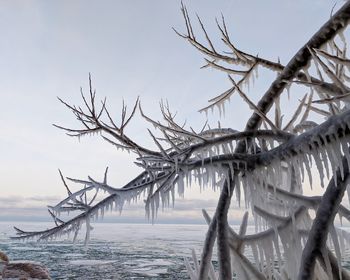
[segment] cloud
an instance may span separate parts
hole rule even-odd
[[[34,196],[30,197],[18,196],[9,196],[7,197],[0,197],[0,221],[53,221],[48,213],[46,205],[50,204],[54,205],[61,199],[56,196]],[[178,198],[175,202],[174,207],[165,207],[164,209],[160,206],[157,215],[156,223],[197,223],[204,224],[205,222],[202,215],[202,209],[206,209],[211,216],[215,211],[217,200],[215,199],[208,199],[204,200],[198,199],[184,199]],[[145,205],[143,201],[139,201],[141,202],[128,204],[125,205],[121,214],[117,211],[110,212],[106,213],[104,219],[98,221],[107,222],[124,222],[141,223],[148,222],[145,213]],[[243,210],[235,207],[235,211],[231,211],[231,220],[236,223],[243,214]],[[62,220],[67,220],[73,217],[72,215],[68,216],[62,215]]]
[[[53,204],[57,203],[60,199],[60,197],[56,196],[37,196],[27,197],[16,195],[17,196],[12,196],[0,197],[0,208],[5,208],[10,209],[21,208],[25,207],[26,208],[40,207],[40,206],[44,208],[49,204]]]

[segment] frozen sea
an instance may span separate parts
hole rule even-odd
[[[190,257],[192,248],[200,255],[201,250],[207,228],[207,225],[137,224],[105,223],[97,223],[93,225],[94,229],[91,233],[91,240],[87,248],[81,243],[73,245],[71,239],[56,241],[45,243],[13,241],[9,237],[14,235],[13,224],[23,229],[28,230],[44,229],[49,227],[53,224],[45,223],[0,222],[0,249],[8,254],[11,260],[28,260],[41,262],[47,266],[53,279],[94,279],[98,280],[119,279],[188,279],[184,264],[184,257]],[[344,267],[350,269],[350,253],[348,249],[343,260]],[[249,227],[247,232],[253,232],[255,227]]]
[[[94,229],[91,233],[91,240],[87,249],[82,243],[73,245],[71,239],[45,243],[14,241],[8,238],[14,235],[13,225],[17,225],[21,228],[26,230],[45,229],[53,225],[48,223],[0,222],[0,250],[6,252],[11,260],[29,260],[41,262],[47,266],[53,279],[184,279],[188,279],[184,264],[184,257],[191,255],[191,249],[194,248],[199,256],[207,227],[206,225],[133,224],[107,223],[97,223],[93,224]]]

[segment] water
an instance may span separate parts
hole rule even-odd
[[[71,239],[45,243],[14,241],[8,238],[15,233],[12,226],[17,225],[26,230],[42,230],[53,225],[48,223],[6,223],[0,222],[0,250],[6,252],[11,260],[28,260],[40,262],[47,266],[53,279],[80,279],[85,280],[92,279],[96,280],[119,279],[189,279],[183,261],[185,257],[191,257],[191,249],[195,249],[198,257],[201,251],[207,229],[207,225],[172,225],[158,224],[154,225],[146,224],[118,224],[98,223],[93,225],[94,229],[91,233],[92,238],[87,248],[81,243],[73,245]],[[350,269],[350,253],[348,249],[343,256],[343,268]],[[244,254],[253,261],[252,253],[247,248]],[[248,233],[252,233],[255,226],[248,226]],[[83,240],[84,231],[81,236]]]
[[[160,225],[138,224],[112,224],[102,223],[94,224],[94,229],[91,234],[91,241],[86,249],[83,244],[72,245],[71,239],[46,243],[11,241],[8,237],[14,234],[11,223],[0,223],[0,250],[6,252],[11,260],[29,260],[41,262],[47,266],[53,279],[189,279],[187,275],[183,261],[184,257],[189,257],[193,247],[199,256],[205,236],[207,225]],[[51,225],[47,223],[21,223],[20,227],[26,230],[45,229]]]

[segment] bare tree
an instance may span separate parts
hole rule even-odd
[[[186,6],[181,6],[186,28],[184,33],[176,32],[205,56],[205,67],[213,68],[226,73],[232,86],[221,94],[209,100],[210,104],[200,112],[216,108],[223,112],[226,101],[234,94],[238,94],[253,112],[244,131],[240,132],[230,128],[212,128],[205,124],[199,132],[178,123],[167,105],[161,102],[162,122],[151,119],[144,113],[138,99],[129,113],[123,104],[119,125],[111,116],[105,100],[98,102],[90,80],[89,95],[82,94],[83,107],[75,106],[60,100],[77,118],[81,128],[57,127],[66,131],[69,136],[79,137],[96,133],[118,148],[138,154],[136,165],[144,170],[124,186],[117,188],[107,183],[107,169],[101,182],[90,177],[86,180],[66,178],[84,187],[73,193],[60,171],[63,183],[67,190],[67,198],[48,209],[56,225],[46,231],[28,232],[16,228],[18,239],[34,238],[46,240],[73,232],[75,240],[82,225],[86,225],[86,243],[90,236],[90,221],[103,216],[104,211],[116,209],[121,210],[125,202],[145,197],[145,207],[148,217],[153,220],[160,206],[173,205],[176,196],[175,189],[182,196],[185,184],[190,185],[195,182],[202,186],[218,187],[221,191],[215,214],[211,218],[203,209],[203,214],[208,224],[208,230],[200,259],[193,253],[192,261],[185,261],[191,279],[232,279],[234,275],[239,279],[350,279],[348,272],[341,266],[344,244],[350,244],[350,234],[336,227],[334,223],[335,215],[350,220],[350,210],[341,204],[345,191],[350,191],[348,186],[350,157],[349,149],[350,119],[349,103],[350,99],[350,61],[347,57],[347,43],[344,33],[350,18],[350,2],[346,2],[310,39],[285,65],[239,50],[232,41],[223,18],[216,22],[222,41],[229,50],[222,52],[217,51],[200,18],[197,23],[204,35],[204,42],[198,40]],[[228,224],[228,211],[234,192],[238,201],[244,197],[246,204],[251,207],[258,233],[247,236],[248,212],[243,216],[240,230],[237,234]],[[160,136],[148,130],[158,150],[154,150],[136,143],[125,132],[128,125],[138,111],[145,120],[154,126]],[[258,68],[264,68],[277,73],[277,77],[256,105],[245,92],[246,86],[255,78]],[[304,87],[309,91],[299,102],[288,120],[284,122],[280,101],[282,94],[292,92],[295,86]],[[323,196],[305,196],[302,191],[307,187],[304,178],[308,177],[310,186],[317,180],[325,189]],[[212,264],[213,245],[217,241],[219,272],[215,271]],[[68,221],[63,221],[57,215],[69,211],[79,213]],[[249,259],[244,255],[248,248],[253,252],[254,260]],[[99,191],[107,193],[103,199],[97,199]],[[311,210],[317,212],[314,219],[310,214]]]

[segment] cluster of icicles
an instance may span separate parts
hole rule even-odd
[[[235,258],[239,268],[235,267],[237,276],[243,273],[242,279],[246,279],[243,275],[259,275],[259,271],[268,276],[283,279],[296,279],[295,270],[299,265],[302,250],[312,221],[309,216],[307,203],[290,195],[285,191],[291,189],[292,181],[294,182],[294,193],[301,193],[301,185],[307,173],[312,187],[312,164],[315,163],[323,187],[326,175],[329,179],[338,170],[344,177],[343,155],[350,164],[349,144],[350,138],[350,111],[330,118],[324,123],[274,148],[271,140],[269,150],[258,153],[255,148],[251,149],[246,160],[231,160],[227,157],[220,161],[220,155],[234,155],[234,147],[232,140],[198,150],[190,156],[186,162],[174,165],[171,169],[158,170],[151,175],[147,172],[129,184],[127,188],[117,189],[109,187],[105,184],[93,181],[84,183],[87,187],[72,195],[51,209],[57,214],[64,212],[64,207],[69,201],[73,201],[89,190],[101,190],[108,193],[107,197],[70,221],[37,236],[23,234],[21,238],[30,237],[38,237],[42,240],[53,239],[73,232],[75,241],[79,231],[84,223],[86,224],[86,243],[90,237],[90,220],[103,218],[104,212],[116,209],[121,211],[125,203],[135,201],[141,198],[150,198],[148,211],[147,215],[153,219],[160,205],[167,208],[175,199],[175,188],[178,195],[183,196],[184,192],[184,186],[193,184],[192,179],[202,187],[212,186],[213,188],[222,187],[224,181],[230,177],[235,179],[235,189],[238,201],[241,201],[241,189],[243,189],[246,208],[250,206],[254,213],[258,234],[251,236],[235,236],[231,238],[240,238],[243,245]],[[350,241],[349,233],[334,229],[331,233],[329,246],[333,248],[340,263],[342,251]],[[241,258],[246,246],[251,248],[254,258],[255,268],[249,267],[244,270],[247,264]],[[316,266],[316,275],[321,279],[327,279],[327,272]],[[202,160],[205,156],[209,156],[209,160]],[[332,266],[326,262],[327,269]],[[156,191],[151,190],[151,184]],[[191,274],[196,275],[195,269]],[[268,213],[263,209],[270,209]],[[172,171],[175,176],[170,176]],[[151,182],[156,178],[156,183]],[[168,182],[165,187],[163,182]],[[165,165],[170,166],[167,161]]]
[[[315,163],[320,179],[321,185],[324,186],[324,180],[329,177],[339,168],[343,177],[344,172],[341,159],[344,154],[350,164],[350,156],[348,148],[349,136],[350,111],[340,115],[332,117],[322,125],[303,134],[295,137],[283,144],[274,148],[274,141],[263,139],[270,146],[268,151],[256,154],[255,144],[248,155],[259,159],[252,170],[246,168],[251,164],[244,160],[215,160],[221,155],[234,155],[234,150],[237,142],[232,140],[200,149],[194,153],[182,166],[176,161],[172,169],[177,171],[173,179],[168,181],[168,186],[160,190],[157,194],[152,196],[152,200],[155,207],[150,207],[148,211],[158,211],[159,206],[168,207],[175,199],[175,187],[178,195],[182,197],[184,193],[184,186],[196,183],[202,188],[210,186],[215,189],[223,185],[223,181],[228,178],[229,174],[236,179],[236,189],[237,201],[241,200],[240,190],[243,189],[245,193],[244,197],[247,207],[254,199],[254,194],[263,197],[269,192],[265,191],[269,185],[283,189],[290,189],[292,170],[297,184],[296,191],[301,189],[301,185],[307,173],[312,188],[312,164]],[[166,178],[169,173],[169,162],[165,161],[158,171],[151,176],[147,172],[127,188],[117,189],[107,188],[103,183],[92,182],[90,188],[101,189],[111,195],[116,195],[112,199],[108,199],[98,208],[90,213],[91,219],[98,219],[107,210],[117,209],[121,211],[125,202],[136,201],[149,195],[151,178]],[[66,202],[87,191],[89,189],[82,189],[81,193],[77,192],[74,197],[69,197],[64,201],[55,206],[53,210],[58,213],[62,212],[62,208]],[[159,180],[154,183],[154,189],[159,189],[163,182]],[[202,163],[197,167],[190,164],[198,161]],[[242,172],[233,174],[236,169]],[[156,216],[149,213],[145,213],[149,216]],[[148,163],[151,167],[152,160]],[[209,159],[204,163],[205,158]]]
[[[308,234],[312,221],[305,208],[300,207],[288,217],[283,218],[272,215],[258,208],[255,208],[254,216],[260,217],[255,220],[259,227],[259,233],[248,235],[240,235],[230,232],[229,235],[229,245],[231,249],[232,267],[237,279],[242,280],[254,280],[277,279],[282,280],[297,279],[298,269],[301,260],[302,250],[306,242]],[[341,229],[332,227],[329,238],[327,242],[327,246],[322,253],[325,259],[325,265],[326,269],[318,262],[316,263],[314,279],[323,280],[333,279],[332,274],[332,265],[336,265],[341,272],[341,258],[350,246],[350,233]],[[194,251],[192,253],[192,261],[185,259],[185,264],[190,276],[191,280],[198,280],[200,263]],[[214,280],[219,280],[218,274],[211,264],[209,271],[209,279]],[[244,255],[245,252],[253,256],[253,260],[247,259]],[[334,257],[330,256],[334,250],[337,259],[334,264]]]
[[[297,279],[298,268],[300,264],[302,249],[305,245],[312,222],[308,209],[316,210],[320,199],[319,197],[306,197],[301,195],[303,183],[307,173],[312,188],[312,177],[317,169],[321,186],[324,187],[325,181],[332,178],[337,186],[337,179],[336,172],[340,172],[340,177],[343,181],[345,172],[343,161],[344,156],[350,167],[350,158],[349,147],[350,139],[349,132],[350,124],[349,111],[332,118],[320,126],[290,140],[286,143],[262,155],[258,165],[253,169],[230,176],[235,178],[235,186],[238,202],[240,199],[239,190],[243,188],[246,207],[250,205],[255,218],[256,234],[252,235],[240,236],[232,234],[230,243],[242,242],[239,251],[232,254],[232,266],[238,279]],[[326,248],[322,252],[325,261],[324,268],[318,261],[315,268],[315,279],[333,279],[332,272],[332,266],[337,265],[340,272],[342,256],[350,244],[350,233],[332,226]],[[191,260],[194,264],[193,268],[187,260],[187,268],[192,279],[199,279],[199,264],[194,252]],[[254,267],[243,255],[245,247],[250,249],[254,258]],[[209,278],[213,280],[218,278],[214,270],[210,267]],[[349,220],[349,213],[340,209],[338,213],[340,217],[344,216]],[[350,201],[350,191],[349,182],[346,182],[348,195]],[[335,252],[336,260],[332,258],[330,248]],[[238,248],[230,248],[234,251]],[[316,168],[312,169],[314,163]]]
[[[254,200],[254,194],[262,197],[266,196],[269,185],[296,193],[301,193],[302,184],[307,176],[311,189],[313,182],[313,164],[318,172],[321,186],[324,187],[325,181],[329,180],[336,170],[340,170],[341,178],[344,179],[344,170],[342,159],[344,155],[350,165],[350,156],[348,144],[350,141],[349,130],[350,118],[350,110],[340,115],[332,117],[321,125],[289,140],[285,143],[274,148],[274,141],[265,141],[269,146],[269,150],[256,153],[256,144],[246,154],[246,158],[236,159],[234,153],[235,141],[225,142],[204,148],[198,151],[183,164],[176,163],[172,168],[176,170],[176,177],[169,183],[169,187],[160,192],[160,195],[154,196],[155,204],[159,206],[161,198],[164,206],[169,206],[169,202],[175,199],[173,190],[177,184],[178,195],[183,196],[184,185],[191,185],[193,180],[201,187],[211,186],[215,189],[222,186],[225,179],[234,177],[236,181],[235,188],[238,202],[241,200],[240,190],[244,189],[246,206]],[[164,170],[171,165],[165,161]],[[292,176],[295,186],[291,186]],[[335,185],[338,178],[334,175]],[[172,194],[172,199],[168,198]]]

